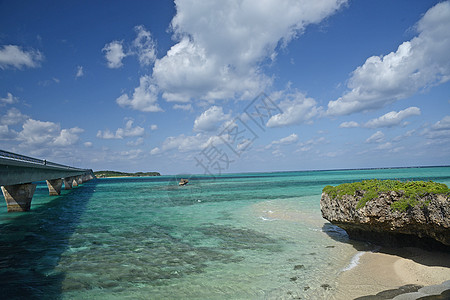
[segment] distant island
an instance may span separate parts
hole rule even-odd
[[[97,178],[101,178],[118,177],[136,177],[155,176],[160,176],[162,175],[158,172],[140,172],[132,173],[113,171],[98,171],[94,172],[94,174]]]

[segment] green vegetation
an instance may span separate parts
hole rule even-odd
[[[112,171],[97,171],[93,173],[97,178],[114,177],[135,177],[154,176],[160,176],[160,173],[158,172],[143,172],[131,173]]]
[[[372,180],[365,180],[361,182],[347,183],[339,185],[335,187],[331,186],[327,186],[322,190],[333,198],[342,199],[342,196],[347,195],[354,196],[356,191],[362,192],[363,196],[357,204],[357,208],[364,207],[367,202],[377,197],[380,193],[392,191],[396,192],[402,197],[390,205],[393,210],[406,211],[409,207],[413,207],[420,204],[425,205],[429,205],[426,201],[421,203],[417,198],[430,194],[445,194],[450,195],[450,189],[444,184],[431,181],[413,181],[403,182],[396,180],[380,180],[374,179]]]

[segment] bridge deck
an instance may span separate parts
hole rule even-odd
[[[32,182],[57,179],[89,174],[93,175],[92,170],[71,167],[25,156],[24,156],[9,152],[0,150],[0,186],[20,184],[28,183]]]

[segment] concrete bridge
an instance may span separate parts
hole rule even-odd
[[[29,211],[32,198],[37,185],[32,182],[41,181],[46,181],[50,195],[60,195],[63,182],[65,189],[70,189],[96,177],[91,169],[83,169],[67,166],[9,152],[0,150],[0,186],[7,204],[7,212],[22,211]]]

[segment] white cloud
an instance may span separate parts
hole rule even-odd
[[[423,132],[424,135],[429,139],[441,140],[442,141],[446,140],[450,140],[450,116],[448,115],[444,117],[439,121],[434,124],[429,128],[426,128]]]
[[[14,45],[4,45],[0,51],[0,69],[6,69],[10,67],[21,69],[24,67],[34,68],[40,66],[40,62],[45,58],[38,50],[34,50],[24,51],[21,47]]]
[[[392,111],[381,116],[377,118],[369,120],[368,122],[361,124],[353,121],[341,123],[339,127],[342,128],[355,128],[357,127],[372,128],[391,127],[400,125],[405,126],[410,123],[406,122],[401,122],[406,118],[416,115],[421,115],[421,110],[416,107],[409,107],[409,108],[396,112],[397,111]]]
[[[154,40],[153,40],[149,31],[147,31],[143,25],[135,26],[135,29],[137,36],[133,42],[133,46],[136,51],[137,56],[139,61],[141,65],[146,66],[151,65],[155,61],[156,57],[156,44]]]
[[[384,150],[391,149],[393,147],[392,143],[388,142],[381,144],[376,147],[376,149],[380,150]]]
[[[160,148],[156,147],[154,148],[150,151],[150,152],[151,155],[155,155],[161,153],[161,152]]]
[[[450,115],[447,115],[441,120],[435,123],[432,127],[432,129],[437,130],[450,130]]]
[[[84,76],[84,73],[83,66],[78,66],[77,69],[76,78],[78,78]]]
[[[316,105],[316,101],[312,98],[307,98],[303,93],[297,92],[287,94],[280,92],[273,95],[271,98],[275,100],[281,98],[285,98],[279,104],[279,106],[282,111],[282,113],[272,116],[268,121],[266,125],[269,127],[277,127],[298,124],[310,121],[313,117],[319,114],[320,109]]]
[[[0,139],[4,139],[2,138],[9,134],[9,129],[7,125],[0,125]]]
[[[212,106],[195,119],[194,124],[193,130],[198,132],[201,131],[214,131],[218,129],[221,122],[231,119],[231,114],[224,114],[222,107],[218,106]]]
[[[450,29],[450,1],[445,1],[437,4],[426,12],[417,24],[418,36],[401,44],[396,51],[384,56],[370,56],[363,65],[354,70],[348,84],[349,91],[337,100],[328,102],[327,114],[332,115],[344,115],[381,107],[389,103],[411,96],[419,90],[444,83],[450,80]]]
[[[58,146],[68,146],[72,145],[77,142],[79,138],[78,134],[79,134],[85,131],[84,130],[80,128],[76,127],[75,128],[67,129],[62,129],[60,132],[59,136],[56,137],[53,142],[53,145]]]
[[[378,118],[370,120],[364,125],[364,127],[371,128],[390,127],[398,125],[406,118],[416,115],[420,115],[421,113],[420,109],[416,107],[409,107],[409,108],[402,110],[398,112],[394,111],[392,111]]]
[[[0,125],[0,140],[12,140],[16,137],[17,133],[17,132],[14,131],[9,129],[8,125]]]
[[[13,125],[18,124],[23,122],[30,117],[27,117],[29,116],[23,114],[16,108],[12,108],[8,110],[6,114],[1,117],[0,122],[1,124],[8,125]]]
[[[93,146],[93,143],[91,142],[85,142],[84,145],[85,147],[89,148]]]
[[[23,130],[18,135],[17,140],[23,143],[21,146],[27,146],[35,149],[39,148],[62,147],[74,145],[79,139],[79,134],[85,131],[83,129],[76,127],[68,129],[61,129],[60,125],[52,122],[46,122],[30,119],[28,119],[23,125]]]
[[[192,105],[190,104],[174,104],[173,107],[173,109],[176,109],[188,111],[192,111],[193,109]]]
[[[176,1],[176,13],[171,24],[174,34],[173,38],[179,41],[161,59],[157,59],[153,71],[153,77],[166,101],[187,102],[192,99],[207,100],[234,98],[250,99],[271,84],[272,79],[264,74],[260,68],[262,62],[275,59],[278,49],[303,32],[308,24],[317,24],[340,8],[347,1],[339,0],[305,1],[287,0],[283,1],[275,0],[264,1],[250,0],[216,1],[212,2],[187,0],[188,1]]]
[[[144,139],[141,137],[137,139],[138,140],[127,142],[128,147],[129,146],[133,146],[133,147],[142,145],[144,143]]]
[[[340,128],[355,128],[360,126],[357,122],[353,121],[348,121],[350,122],[344,122],[339,125]]]
[[[275,145],[288,145],[297,142],[298,140],[299,139],[297,134],[294,133],[290,135],[285,137],[278,140],[272,141],[267,147],[266,145],[266,149],[268,149]]]
[[[175,149],[181,152],[199,151],[205,148],[212,143],[215,146],[219,146],[217,145],[223,144],[223,140],[219,137],[214,135],[215,136],[210,136],[203,133],[199,133],[193,136],[185,136],[184,134],[174,137],[170,137],[166,138],[162,144],[161,148],[158,150],[154,150],[158,153],[165,151],[173,150]]]
[[[295,151],[297,152],[303,152],[311,150],[315,145],[323,144],[329,142],[323,137],[319,137],[321,138],[315,138],[307,140],[308,141],[298,143],[298,150]]]
[[[18,102],[18,98],[14,96],[10,93],[8,92],[6,97],[4,98],[0,98],[0,105],[5,104],[12,104]]]
[[[416,134],[416,130],[414,129],[412,130],[410,130],[405,133],[404,134],[393,138],[392,141],[397,142],[402,140],[408,137],[411,137],[415,132]]]
[[[366,140],[367,143],[381,143],[384,139],[385,136],[383,132],[379,131],[378,131],[372,135],[367,139]]]
[[[103,139],[122,139],[128,137],[139,137],[144,135],[145,134],[145,130],[144,128],[139,126],[133,127],[133,120],[128,120],[125,126],[125,128],[118,128],[115,133],[111,132],[108,128],[104,131],[99,130],[97,133],[97,137]]]
[[[107,66],[110,68],[119,68],[123,66],[122,59],[127,56],[124,52],[123,46],[123,42],[121,41],[113,41],[113,42],[106,44],[102,50],[104,53],[105,51],[105,57],[107,61]]]
[[[152,124],[150,127],[152,131],[153,129],[153,131],[158,129],[158,126],[156,124]]]
[[[198,135],[192,136],[186,136],[182,134],[176,137],[170,137],[166,138],[162,145],[161,150],[164,151],[175,149],[181,152],[185,152],[199,150],[203,149],[205,147],[205,143],[208,141],[208,137],[200,133],[196,134]]]
[[[123,160],[130,161],[142,158],[145,156],[145,152],[141,149],[131,149],[133,150],[119,152],[120,157],[119,158]]]
[[[119,98],[116,99],[117,104],[122,107],[129,107],[135,110],[146,112],[156,112],[163,111],[160,107],[157,102],[157,87],[153,83],[151,77],[145,75],[140,78],[140,85],[134,89],[133,94],[131,98],[126,94],[122,94]]]

